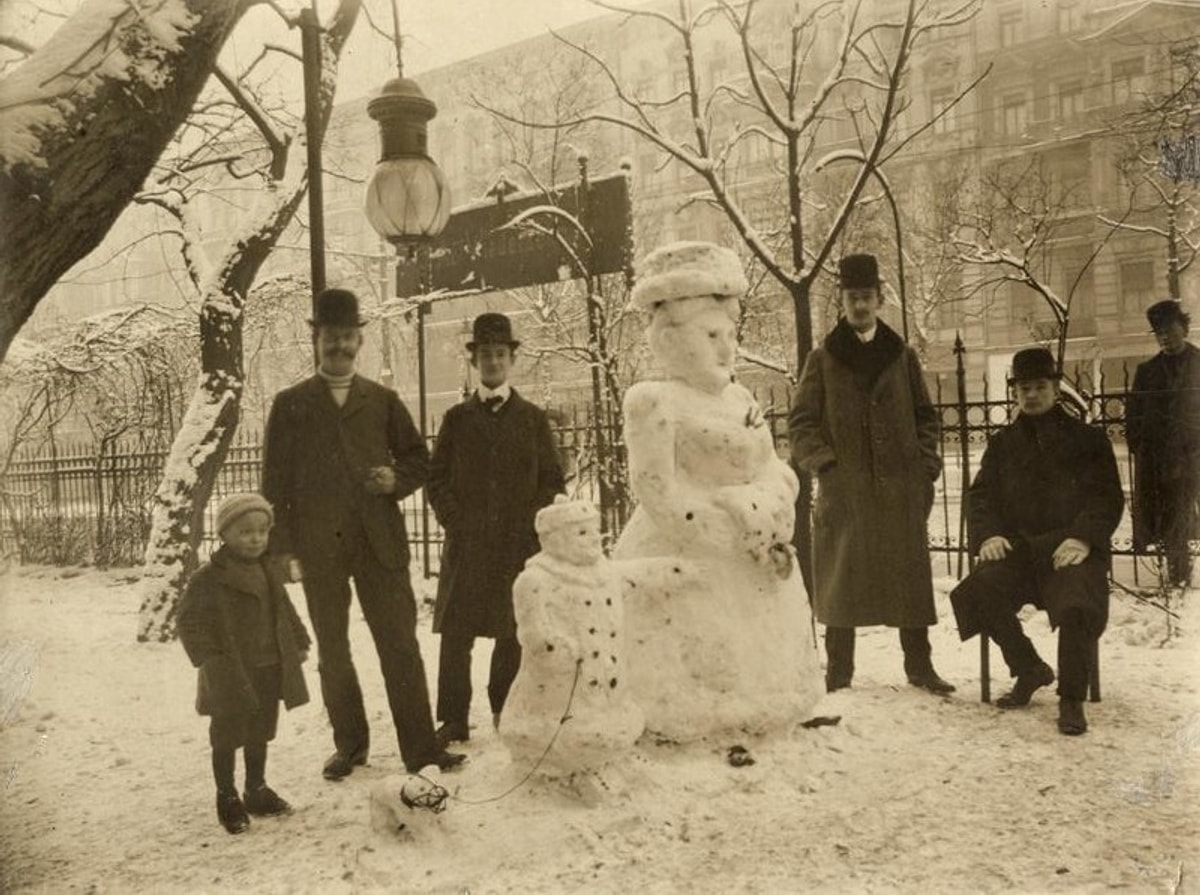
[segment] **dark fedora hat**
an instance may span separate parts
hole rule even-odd
[[[473,323],[473,339],[465,344],[468,351],[474,351],[478,344],[508,344],[512,350],[516,350],[521,343],[513,338],[511,323],[508,317],[503,314],[494,312],[487,312],[477,316]]]
[[[1049,350],[1043,347],[1034,347],[1020,350],[1013,356],[1011,374],[1008,379],[1010,385],[1017,382],[1036,379],[1060,380],[1061,375],[1057,369],[1053,355]]]
[[[842,289],[861,289],[878,287],[880,283],[876,258],[870,254],[861,253],[846,255],[839,260],[839,282]]]
[[[1181,322],[1186,328],[1190,323],[1190,316],[1183,309],[1181,302],[1175,299],[1165,299],[1155,303],[1146,310],[1146,316],[1152,330],[1158,330],[1174,322]]]
[[[327,288],[318,294],[315,301],[314,317],[309,321],[314,328],[323,326],[346,327],[363,327],[366,322],[359,315],[358,300],[354,293],[348,290],[336,288]]]

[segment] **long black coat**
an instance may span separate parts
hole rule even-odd
[[[1021,417],[991,437],[965,502],[971,555],[977,554],[984,541],[993,536],[1005,536],[1016,550],[1030,550],[1034,569],[1049,569],[1054,550],[1068,537],[1086,542],[1096,557],[1107,557],[1111,549],[1110,541],[1124,511],[1124,498],[1112,446],[1105,432],[1069,416],[1060,406],[1049,411],[1043,426],[1034,426],[1031,419]],[[1064,595],[1063,599],[1079,600],[1083,609],[1099,619],[1107,618],[1107,587],[1103,584],[1087,592]],[[1055,626],[1068,605],[1043,605]]]
[[[224,715],[262,711],[246,670],[261,631],[260,606],[247,567],[221,548],[191,577],[180,604],[177,628],[179,639],[193,665],[199,669],[196,708],[201,715]],[[280,660],[281,698],[289,710],[310,701],[301,666],[300,653],[309,650],[311,640],[288,595],[272,560],[264,559],[260,561],[266,575],[273,603],[274,637]]]
[[[438,520],[446,532],[434,618],[434,632],[501,638],[515,635],[511,586],[528,558],[540,549],[533,521],[538,510],[547,505],[564,489],[564,478],[546,413],[513,391],[497,413],[484,406],[477,395],[447,411],[433,449],[427,493]]]
[[[358,375],[353,378],[345,404],[339,408],[326,382],[317,375],[278,393],[270,409],[265,436],[262,493],[273,506],[276,520],[271,539],[272,553],[295,553],[305,568],[316,570],[328,564],[335,545],[365,536],[366,544],[348,543],[351,548],[367,547],[384,567],[393,569],[406,568],[410,555],[405,523],[397,503],[423,485],[428,471],[428,451],[408,412],[394,391]],[[395,492],[384,495],[371,494],[366,487],[368,469],[390,465],[396,477]]]
[[[1197,537],[1195,504],[1200,486],[1200,349],[1189,343],[1180,357],[1173,358],[1161,353],[1138,365],[1127,406],[1126,433],[1129,446],[1135,457],[1135,480],[1133,518],[1134,544],[1140,550],[1164,538],[1172,521],[1167,515],[1180,505],[1191,514],[1190,534]]]
[[[939,424],[915,352],[880,321],[873,349],[878,367],[874,381],[860,366],[855,334],[842,320],[820,347],[808,355],[788,422],[793,463],[818,478],[813,551],[815,616],[824,625],[844,627],[879,625],[914,627],[936,624],[926,524],[934,496],[934,481],[941,471]]]

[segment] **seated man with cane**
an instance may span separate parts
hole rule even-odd
[[[1016,684],[996,705],[1004,709],[1028,706],[1034,691],[1055,681],[1055,671],[1040,658],[1016,614],[1027,602],[1047,611],[1052,628],[1058,628],[1059,731],[1066,735],[1081,735],[1088,728],[1083,708],[1096,642],[1107,624],[1110,539],[1123,513],[1124,499],[1113,450],[1105,432],[1069,416],[1058,403],[1060,377],[1051,352],[1044,348],[1028,348],[1014,355],[1011,380],[1019,411],[1017,419],[992,437],[965,500],[970,548],[980,562],[950,595],[962,640],[983,632],[998,644]]]

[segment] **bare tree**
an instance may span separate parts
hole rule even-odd
[[[631,7],[605,0],[591,0],[597,7],[625,15],[624,28],[637,27],[660,35],[662,58],[679,60],[681,70],[669,92],[633,82],[619,63],[560,36],[562,44],[590,59],[609,86],[609,105],[564,121],[526,118],[510,109],[492,108],[497,115],[531,127],[560,128],[595,123],[623,129],[696,177],[702,185],[694,198],[723,215],[756,264],[791,297],[794,317],[796,369],[801,368],[814,340],[810,294],[867,186],[933,122],[917,123],[902,134],[896,124],[910,104],[904,91],[914,51],[928,36],[965,24],[981,7],[976,0],[948,4],[910,0],[895,14],[859,0],[819,0],[808,4],[712,1],[695,10],[690,0],[677,0],[673,12],[657,6]],[[811,231],[807,190],[835,122],[853,137],[857,147],[856,170],[819,231]],[[721,38],[731,39],[740,57],[740,76],[709,74],[720,70],[703,64],[703,53]],[[766,196],[784,210],[777,245],[766,240],[747,204]],[[751,183],[738,174],[738,163],[743,151],[756,149],[782,162]],[[806,555],[810,488],[802,488],[799,508],[801,556]]]
[[[253,0],[88,0],[50,39],[0,81],[0,128],[6,135],[0,146],[0,221],[21,223],[6,227],[0,250],[0,361],[7,353],[11,341],[45,294],[70,267],[97,246],[142,185],[153,166],[188,114],[214,67],[219,51]]]
[[[1127,202],[1121,217],[1101,213],[1097,219],[1114,230],[1151,237],[1160,243],[1165,256],[1167,294],[1178,300],[1181,296],[1180,275],[1190,267],[1200,251],[1200,144],[1194,130],[1200,104],[1200,54],[1194,38],[1163,48],[1170,77],[1166,89],[1146,97],[1138,107],[1113,126],[1117,137],[1123,145],[1117,163]]]
[[[1077,263],[1068,267],[1064,248],[1071,244],[1067,236],[1073,224],[1088,218],[1088,209],[1080,205],[1085,184],[1065,182],[1062,171],[1049,171],[1043,156],[1031,158],[998,163],[982,175],[975,195],[962,211],[954,241],[960,263],[973,266],[975,274],[970,284],[965,286],[965,298],[991,293],[1010,284],[1026,287],[1037,297],[1053,323],[1050,338],[1055,344],[1058,369],[1062,369],[1075,299],[1081,282],[1109,238],[1078,242],[1084,257]],[[1045,337],[1032,324],[1036,313],[1029,316],[1031,337]]]
[[[189,126],[201,129],[208,139],[192,140],[186,130],[181,136],[178,153],[167,160],[139,200],[153,203],[177,222],[177,232],[190,280],[200,299],[200,378],[172,447],[155,500],[146,563],[138,640],[166,640],[174,636],[174,618],[181,589],[196,565],[205,507],[239,421],[245,381],[243,349],[245,302],[258,272],[307,193],[307,171],[292,159],[303,123],[281,106],[272,111],[252,76],[258,59],[238,78],[216,68],[215,76],[231,100],[213,100]],[[240,210],[214,253],[205,249],[203,235],[192,229],[193,203],[206,196],[204,174],[216,170],[248,184],[249,205]],[[319,109],[320,139],[332,111],[338,59],[360,10],[360,0],[341,0],[321,34],[323,50]],[[210,137],[226,134],[233,137],[217,143]],[[245,121],[257,140],[241,129]],[[268,46],[260,60],[274,51]]]

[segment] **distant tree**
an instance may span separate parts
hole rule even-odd
[[[1116,231],[1153,237],[1160,245],[1165,264],[1166,293],[1177,300],[1182,296],[1180,275],[1192,265],[1200,251],[1200,137],[1195,128],[1200,115],[1200,49],[1194,36],[1160,48],[1169,77],[1161,79],[1162,88],[1144,98],[1139,105],[1111,127],[1120,145],[1117,164],[1127,205],[1120,217],[1098,214],[1099,221]]]

